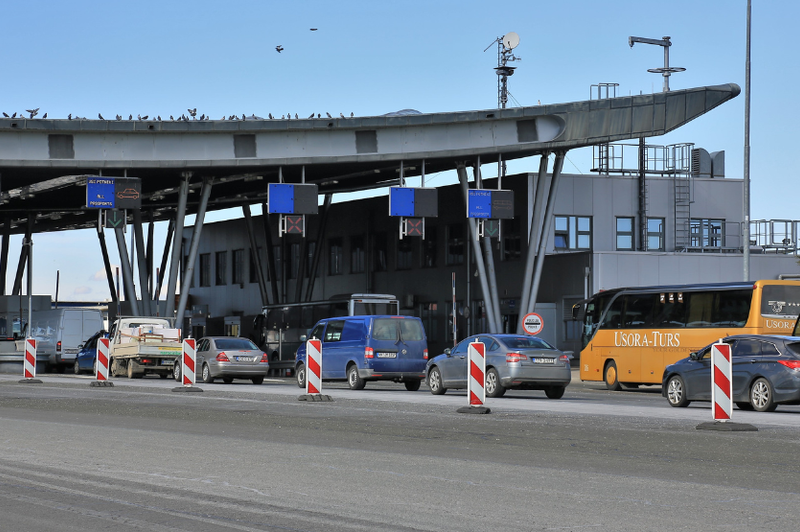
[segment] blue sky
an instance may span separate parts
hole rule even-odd
[[[497,107],[496,46],[484,51],[497,38],[512,30],[519,34],[517,72],[509,80],[510,106],[588,100],[591,84],[618,82],[617,95],[660,92],[663,78],[646,70],[663,65],[663,48],[644,44],[628,47],[628,35],[652,38],[671,37],[670,64],[688,69],[670,79],[672,89],[736,82],[744,89],[745,71],[746,0],[618,0],[602,2],[578,0],[436,1],[238,1],[70,1],[4,0],[0,5],[0,59],[5,75],[0,88],[0,111],[11,113],[38,106],[51,117],[112,115],[179,115],[191,107],[214,118],[232,114],[272,115],[317,113],[375,115],[406,108],[432,113]],[[751,133],[752,218],[800,218],[795,207],[796,183],[790,121],[797,108],[791,102],[798,85],[796,23],[800,18],[800,2],[753,1]],[[97,273],[103,268],[96,236],[91,230],[34,236],[34,293],[54,293],[56,270],[61,270],[61,300],[108,299],[107,283]],[[743,177],[744,95],[666,136],[647,140],[653,144],[692,143],[711,152],[725,150],[727,177]],[[592,151],[576,150],[568,154],[565,173],[589,173]],[[509,172],[536,171],[536,159],[511,163]],[[9,276],[14,275],[19,248],[19,239],[12,239]],[[427,185],[450,183],[450,175],[428,176]],[[106,238],[116,256],[112,234]],[[163,226],[156,246],[163,245]]]

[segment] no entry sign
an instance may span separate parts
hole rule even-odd
[[[535,335],[540,333],[543,329],[543,319],[539,314],[535,313],[530,313],[525,315],[523,319],[523,328],[526,333],[531,335]]]

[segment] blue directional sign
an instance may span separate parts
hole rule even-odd
[[[268,185],[268,213],[273,214],[317,214],[318,210],[318,189],[317,185],[311,184],[295,184],[273,183]]]
[[[429,217],[433,218],[438,216],[438,189],[432,188],[391,187],[389,199],[390,216],[411,217],[423,218],[424,217]]]
[[[468,201],[467,218],[473,218],[496,219],[512,219],[514,214],[513,209],[514,202],[512,190],[496,190],[472,189],[468,191]]]
[[[101,178],[87,178],[87,193],[86,206],[89,208],[114,209],[115,205],[115,184],[113,178]]]

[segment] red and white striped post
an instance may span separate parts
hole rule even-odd
[[[96,366],[96,381],[108,381],[109,369],[109,362],[110,342],[110,338],[99,338],[97,344],[97,349],[96,358],[97,362]]]
[[[471,342],[468,348],[468,391],[469,403],[471,407],[481,407],[485,402],[485,345],[480,342]]]
[[[32,338],[26,338],[25,345],[25,352],[23,366],[24,379],[35,379],[36,375],[36,340]]]
[[[712,375],[712,394],[713,416],[714,421],[720,421],[725,422],[730,421],[733,407],[732,388],[732,376],[731,345],[720,342],[713,344],[711,349]]]
[[[311,339],[306,342],[306,394],[320,395],[322,390],[321,371],[322,366],[321,345],[321,341],[318,339]]]
[[[181,370],[182,382],[185,387],[192,387],[196,381],[196,348],[195,339],[191,338],[185,338],[183,342],[182,358],[181,363]]]

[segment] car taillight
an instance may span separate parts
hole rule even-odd
[[[527,360],[528,358],[526,355],[518,353],[507,353],[506,358],[506,362],[509,363],[517,363],[523,360]]]
[[[559,361],[569,363],[570,359],[568,355],[562,354],[563,355],[559,356]]]
[[[370,359],[374,358],[374,352],[373,348],[369,347],[365,347],[364,356],[365,359]]]
[[[427,360],[428,358],[428,349],[424,349],[423,352],[423,359]]]
[[[266,353],[262,353],[262,357],[261,358],[260,363],[268,363],[268,357]]]
[[[149,359],[142,359],[141,362],[141,364],[145,365],[146,364],[150,364],[152,361]]]
[[[62,342],[58,340],[56,348],[58,352],[61,352],[62,348]]]
[[[800,360],[778,360],[779,363],[791,369],[795,370],[799,370],[800,368]]]
[[[221,352],[216,356],[216,360],[222,362],[228,362],[230,361],[226,354],[223,352]]]

